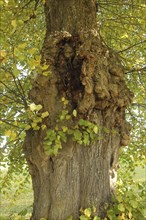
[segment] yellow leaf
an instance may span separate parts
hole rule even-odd
[[[42,105],[38,104],[40,105],[36,105],[36,110],[38,111],[42,109]]]
[[[64,126],[62,128],[63,132],[66,132],[68,129],[68,127]]]
[[[132,213],[130,212],[128,213],[129,219],[132,219]]]
[[[33,122],[31,124],[32,128],[36,128],[37,127],[37,123]]]
[[[43,112],[41,116],[41,118],[45,118],[45,117],[49,116],[49,112],[47,111],[45,112]]]
[[[44,71],[41,73],[45,76],[47,76],[51,75],[51,72],[50,71]]]
[[[48,69],[48,65],[43,65],[42,68],[42,70],[44,70]]]
[[[30,106],[30,110],[33,111],[35,111],[37,107],[38,106],[34,103],[32,103],[28,106]]]
[[[98,132],[98,127],[96,126],[94,126],[93,130],[96,135]]]
[[[19,44],[18,47],[19,49],[23,49],[28,45],[25,43],[21,43],[23,44]]]
[[[16,20],[12,20],[11,23],[11,24],[15,29],[17,26]]]
[[[65,98],[63,96],[61,100],[63,103],[65,100]]]
[[[40,66],[40,59],[32,59],[28,61],[28,65],[29,65],[31,69],[35,69],[36,67]]]
[[[8,130],[5,132],[5,136],[11,137],[9,138],[12,140],[16,140],[14,139],[18,136],[17,135],[14,131]]]
[[[45,130],[47,128],[45,124],[41,125],[42,130]]]
[[[88,217],[90,217],[92,213],[91,209],[89,208],[84,210],[84,214]]]
[[[126,220],[128,218],[125,218],[125,214],[123,212],[122,214],[118,216],[118,220]]]
[[[32,127],[30,125],[26,125],[25,130],[28,130]]]
[[[121,38],[128,38],[128,34],[126,33],[122,35]]]
[[[8,138],[11,134],[11,130],[8,130],[5,132],[5,136],[8,136]]]
[[[70,115],[66,115],[65,119],[66,117],[66,120],[68,120],[72,117]]]
[[[7,53],[3,50],[0,50],[0,57],[1,57],[5,58]]]
[[[36,106],[35,103],[31,103],[30,105],[30,109],[31,111],[35,111],[36,110]]]
[[[73,112],[73,116],[76,117],[77,115],[77,110],[74,109]]]
[[[5,51],[1,50],[0,51],[0,62],[5,62],[6,61],[6,57],[7,53]]]

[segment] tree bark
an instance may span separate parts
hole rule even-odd
[[[31,220],[39,220],[44,217],[47,220],[64,220],[71,216],[75,220],[79,219],[80,212],[80,208],[96,207],[96,210],[93,215],[104,216],[105,211],[104,206],[111,201],[111,196],[114,191],[116,180],[116,172],[118,164],[119,150],[120,146],[128,145],[130,125],[125,121],[125,112],[126,106],[130,104],[132,96],[124,81],[124,71],[119,59],[118,55],[105,46],[97,31],[96,18],[96,1],[80,0],[47,0],[44,6],[46,18],[46,35],[42,51],[42,65],[47,64],[51,73],[49,76],[39,75],[34,81],[29,96],[32,101],[43,106],[42,112],[49,111],[49,116],[42,121],[48,128],[55,129],[57,118],[63,108],[61,100],[62,96],[69,101],[68,110],[71,113],[75,108],[77,111],[77,117],[72,116],[69,122],[69,126],[74,126],[77,121],[82,118],[88,120],[97,125],[99,129],[97,141],[91,140],[90,146],[80,145],[74,141],[71,135],[68,135],[67,143],[63,143],[63,147],[56,156],[51,155],[47,156],[44,151],[44,140],[47,131],[41,129],[38,131],[31,130],[27,131],[24,146],[24,150],[31,174],[34,194],[34,202]]]

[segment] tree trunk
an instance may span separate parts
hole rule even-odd
[[[42,65],[47,64],[50,72],[49,76],[38,75],[33,84],[29,96],[32,101],[43,106],[42,112],[49,111],[49,116],[43,119],[42,123],[46,125],[47,129],[55,129],[57,123],[62,123],[67,126],[72,127],[82,118],[91,122],[97,125],[99,130],[96,140],[90,140],[89,146],[85,146],[73,140],[72,135],[68,135],[67,142],[62,144],[63,146],[56,156],[51,155],[47,156],[44,151],[44,141],[47,131],[42,129],[35,131],[32,129],[28,130],[26,136],[24,144],[24,150],[31,174],[34,193],[34,202],[31,220],[39,220],[42,218],[49,220],[64,220],[71,216],[75,220],[79,219],[80,212],[80,208],[96,207],[95,215],[104,216],[104,204],[111,202],[111,196],[114,190],[116,179],[116,172],[120,146],[127,145],[129,138],[130,125],[125,121],[125,108],[131,101],[132,96],[125,84],[123,68],[116,53],[114,53],[104,45],[98,33],[96,23],[96,5],[94,0],[47,0],[44,6],[46,18],[46,35],[42,52]],[[77,112],[77,117],[71,116],[71,119],[61,122],[56,122],[61,112],[64,107],[61,100],[62,96],[70,102],[67,106],[70,115],[75,108]]]

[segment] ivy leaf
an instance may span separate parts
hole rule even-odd
[[[88,133],[86,132],[84,132],[83,135],[83,142],[85,145],[89,145],[90,143],[90,138]]]
[[[88,208],[84,210],[84,214],[89,218],[90,217],[92,213],[91,208]]]
[[[78,218],[80,218],[80,220],[88,220],[88,217],[84,216],[86,215],[82,215]]]
[[[64,126],[62,126],[62,128],[63,132],[67,132],[68,131],[68,127]]]
[[[30,125],[26,125],[25,128],[25,130],[28,130],[32,127]]]
[[[40,105],[36,105],[36,110],[38,111],[42,109],[42,105],[38,104]]]
[[[122,212],[126,211],[125,210],[125,208],[123,204],[119,204],[118,206],[118,210]]]
[[[136,209],[138,205],[137,201],[133,200],[130,200],[130,203],[133,208]]]
[[[96,135],[98,132],[98,127],[96,126],[94,126],[93,130]]]
[[[47,128],[45,124],[41,125],[42,130],[45,130]]]
[[[77,129],[75,130],[74,130],[73,134],[76,141],[77,141],[81,140],[82,136],[82,133]]]
[[[30,110],[32,111],[36,111],[37,110],[38,111],[42,109],[42,105],[38,104],[40,105],[36,105],[35,103],[32,103],[28,106],[30,106]]]
[[[43,112],[41,116],[41,118],[45,118],[45,117],[49,116],[49,112],[47,111],[45,112]]]
[[[37,123],[36,122],[32,122],[31,124],[32,128],[36,128],[37,127]]]
[[[30,110],[33,111],[37,110],[36,109],[36,104],[34,103],[32,103],[28,106],[30,106]]]
[[[73,114],[74,117],[78,116],[77,115],[77,110],[74,109],[72,114]]]
[[[62,141],[66,143],[67,139],[66,135],[63,131],[59,131],[58,133]]]

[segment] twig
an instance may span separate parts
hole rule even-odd
[[[128,47],[123,50],[116,52],[118,53],[122,53],[132,48],[141,44],[146,43],[146,40],[139,42]]]
[[[146,67],[143,67],[138,69],[136,68],[135,68],[124,73],[126,74],[134,72],[145,71],[146,69]]]

